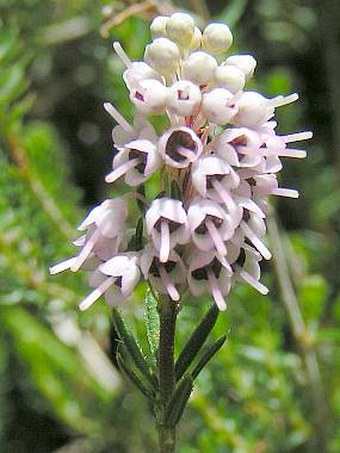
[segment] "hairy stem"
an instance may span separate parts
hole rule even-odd
[[[165,412],[175,388],[174,344],[177,312],[178,308],[177,304],[168,297],[161,298],[159,309],[160,319],[160,334],[159,357],[159,400],[156,411],[156,420],[159,437],[159,441],[160,453],[171,453],[175,452],[176,436],[176,427],[169,424],[165,417]]]

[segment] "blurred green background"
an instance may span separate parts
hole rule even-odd
[[[149,40],[148,21],[163,8],[181,8],[193,12],[202,25],[212,19],[228,22],[236,38],[232,51],[251,52],[259,62],[254,85],[267,97],[299,91],[301,101],[278,112],[279,133],[313,129],[314,139],[307,145],[308,159],[286,163],[281,179],[284,185],[300,188],[300,200],[276,201],[269,223],[269,242],[275,259],[264,268],[263,280],[271,290],[266,298],[241,285],[229,297],[229,309],[221,315],[214,332],[215,338],[228,331],[228,343],[199,378],[179,432],[179,453],[274,452],[340,452],[340,280],[338,275],[340,215],[340,3],[336,0],[245,0],[180,2],[85,0],[0,0],[0,393],[0,453],[66,453],[149,452],[155,449],[156,441],[151,410],[131,386],[121,376],[115,365],[116,338],[110,328],[110,309],[100,302],[84,314],[78,311],[77,304],[88,291],[86,281],[79,275],[48,276],[48,265],[72,254],[71,240],[76,236],[75,228],[89,207],[113,193],[102,181],[112,159],[111,124],[101,105],[109,99],[130,119],[132,112],[121,76],[123,67],[111,50],[111,40],[120,40],[131,58],[142,58],[144,44]],[[208,303],[201,299],[187,304],[179,315],[178,346],[189,335]],[[128,323],[136,332],[144,345],[142,289],[124,310]]]

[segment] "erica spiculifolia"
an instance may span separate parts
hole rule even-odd
[[[295,189],[279,187],[277,177],[282,167],[281,157],[304,158],[304,150],[288,147],[290,143],[312,138],[311,132],[300,132],[287,135],[277,135],[275,118],[275,109],[297,100],[297,94],[269,99],[257,92],[245,88],[253,74],[257,63],[251,55],[226,55],[234,40],[227,24],[211,23],[201,32],[190,15],[176,12],[170,16],[157,16],[150,26],[153,41],[146,46],[143,61],[131,61],[119,43],[115,42],[113,48],[125,66],[123,77],[135,108],[134,122],[130,124],[111,103],[105,103],[104,108],[118,124],[113,130],[113,143],[116,150],[106,182],[112,184],[122,178],[131,189],[124,197],[108,199],[90,211],[78,228],[84,234],[73,243],[80,249],[76,255],[50,268],[52,274],[65,270],[89,272],[91,291],[80,304],[81,309],[87,309],[103,295],[108,304],[114,306],[129,298],[140,280],[146,280],[158,302],[160,325],[155,352],[155,368],[151,369],[143,356],[126,343],[135,368],[134,372],[120,359],[122,368],[148,397],[152,399],[160,438],[161,451],[174,451],[175,437],[174,430],[190,394],[193,380],[200,370],[200,365],[188,371],[214,324],[218,310],[226,310],[228,294],[237,282],[246,282],[264,295],[269,291],[260,281],[260,261],[271,259],[271,253],[265,244],[267,201],[269,195],[297,198],[298,193]],[[192,298],[204,294],[210,296],[215,304],[193,334],[174,365],[173,348],[176,315],[184,294]],[[137,224],[128,216],[134,199],[141,205],[141,218]],[[148,116],[167,118],[165,130],[156,132]],[[148,198],[148,181],[155,185],[155,174],[159,174],[159,194],[154,198]],[[123,342],[127,334],[118,312],[114,311],[115,325]],[[206,363],[220,345],[214,344],[200,361]],[[136,226],[131,230],[126,227],[132,223]]]

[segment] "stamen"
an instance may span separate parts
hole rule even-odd
[[[102,296],[105,292],[114,282],[116,278],[117,277],[109,277],[100,284],[98,288],[97,288],[88,295],[79,305],[80,310],[84,311],[88,308]]]
[[[303,132],[291,134],[289,134],[281,137],[284,139],[285,143],[289,143],[291,142],[307,140],[312,138],[313,136],[313,132],[309,131],[305,131],[307,132]]]
[[[192,162],[196,159],[196,155],[193,151],[181,146],[179,146],[176,150],[177,153],[186,158],[191,162]]]
[[[131,67],[131,61],[124,50],[119,42],[113,42],[112,46],[117,55],[125,66],[128,68],[130,65]]]
[[[264,213],[255,202],[249,199],[245,198],[237,197],[239,206],[244,208],[259,215],[261,218],[265,218],[266,216]]]
[[[243,231],[248,238],[265,259],[267,260],[271,259],[271,253],[268,249],[258,237],[252,230],[245,221],[241,221],[240,225]]]
[[[130,160],[115,169],[104,178],[107,183],[111,183],[115,181],[130,170],[132,169],[141,162],[140,158],[139,157]]]
[[[265,295],[269,292],[268,288],[257,280],[247,272],[238,266],[237,268],[239,271],[239,276],[247,283],[262,294]]]
[[[65,270],[70,269],[74,262],[76,261],[77,257],[72,257],[70,258],[65,260],[49,268],[49,271],[51,275],[54,275]]]
[[[175,301],[179,301],[180,299],[180,295],[177,290],[175,286],[171,281],[167,272],[163,265],[159,265],[159,273],[163,284],[165,288],[171,299]]]
[[[129,133],[133,133],[134,131],[133,127],[127,122],[127,121],[118,111],[111,103],[107,102],[106,101],[103,105],[106,111],[125,131]]]
[[[222,183],[215,178],[215,179],[212,180],[212,184],[214,188],[226,206],[228,210],[232,211],[231,210],[236,208],[236,205],[234,200],[231,196],[227,189],[224,187]]]
[[[160,248],[160,260],[162,263],[167,262],[169,257],[170,251],[170,235],[169,226],[167,221],[162,221],[161,224],[160,239],[161,243]]]
[[[301,158],[305,158],[307,154],[304,150],[295,149],[283,148],[285,149],[265,148],[261,148],[260,151],[263,157],[264,156],[270,156],[275,155],[284,157]]]
[[[95,231],[85,244],[83,248],[73,264],[71,265],[70,269],[73,273],[74,272],[78,271],[89,255],[93,248],[95,244],[99,238],[101,234],[99,229],[96,229]]]
[[[213,298],[214,298],[216,304],[220,311],[222,311],[226,310],[227,306],[225,301],[221,293],[221,291],[219,287],[218,282],[212,270],[208,270],[208,278]]]
[[[216,227],[212,221],[213,220],[207,219],[205,223],[206,226],[215,245],[217,251],[221,256],[225,256],[227,254],[227,250],[224,243],[223,242]]]
[[[287,96],[283,96],[281,95],[274,98],[268,101],[268,105],[276,108],[279,107],[290,104],[291,103],[296,101],[299,97],[297,93],[293,93],[293,94]]]
[[[280,188],[276,188],[271,191],[272,194],[274,195],[292,198],[297,198],[299,197],[299,193],[298,191],[294,189]]]

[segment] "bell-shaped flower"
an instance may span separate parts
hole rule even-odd
[[[181,80],[176,82],[169,88],[168,93],[167,104],[167,108],[170,112],[182,116],[194,115],[201,102],[202,97],[201,90],[196,85],[189,81]]]
[[[175,251],[171,251],[166,262],[161,262],[159,258],[159,251],[155,249],[153,245],[150,242],[144,249],[141,256],[140,261],[141,270],[146,281],[149,281],[153,289],[163,294],[168,294],[171,299],[178,302],[180,299],[180,287],[184,285],[186,281],[186,270],[182,260],[178,254]]]
[[[136,61],[130,63],[125,71],[124,70],[123,77],[124,81],[127,87],[130,91],[137,87],[140,82],[147,79],[156,80],[162,83],[162,78],[160,74],[156,72],[153,68],[143,61]]]
[[[272,99],[268,99],[256,92],[250,91],[246,91],[239,96],[236,102],[238,110],[237,114],[233,117],[231,122],[236,125],[251,128],[255,128],[259,127],[271,119],[274,115],[275,108],[281,106],[294,102],[298,97],[295,93],[289,96],[278,96]]]
[[[113,163],[113,171],[106,176],[106,182],[111,183],[115,181],[123,175],[125,175],[125,182],[131,186],[137,186],[145,181],[155,172],[159,169],[162,163],[162,159],[157,151],[156,145],[151,141],[144,139],[137,139],[125,145],[114,158]]]
[[[188,209],[188,220],[193,242],[199,250],[206,251],[214,249],[222,257],[227,254],[226,244],[224,242],[232,237],[235,229],[235,226],[233,217],[225,212],[220,205],[213,201],[206,199],[195,199],[190,205]]]
[[[160,82],[154,79],[145,79],[140,81],[137,85],[133,87],[130,93],[130,99],[141,113],[148,115],[156,115],[164,113],[167,100],[168,88]]]
[[[108,250],[111,256],[118,252],[121,243],[124,235],[125,225],[128,215],[127,201],[123,198],[107,199],[98,206],[93,209],[89,213],[79,226],[78,230],[87,232],[83,238],[83,246],[77,258],[70,267],[71,271],[75,271],[79,270],[85,261],[89,257],[92,252],[101,259],[107,259]]]
[[[232,280],[233,280],[233,284],[238,280],[245,282],[264,295],[268,294],[268,289],[266,286],[259,282],[261,274],[261,271],[259,263],[261,260],[261,255],[255,250],[251,247],[246,244],[244,244],[240,251],[239,255],[237,259],[232,265],[234,272]]]
[[[146,227],[148,233],[151,237],[155,247],[159,252],[160,261],[163,263],[167,262],[171,251],[177,244],[184,244],[188,242],[190,238],[190,232],[186,213],[181,202],[177,200],[165,197],[163,198],[155,199],[151,204],[145,215]]]
[[[203,114],[209,122],[216,124],[223,125],[230,123],[236,114],[238,110],[237,104],[235,100],[234,94],[228,90],[224,88],[215,88],[208,92],[203,95],[202,106],[202,110]]]
[[[229,294],[231,283],[232,271],[230,267],[223,264],[219,257],[213,250],[206,252],[196,250],[189,258],[188,263],[188,282],[191,293],[195,296],[199,296],[206,293],[211,294],[216,304],[220,310],[225,310],[227,306],[224,298]]]
[[[140,269],[138,264],[139,260],[137,255],[134,253],[118,254],[99,266],[97,270],[92,275],[90,279],[90,285],[95,288],[80,304],[79,306],[81,310],[86,310],[104,294],[105,294],[106,303],[112,306],[119,304],[129,296],[133,291],[140,279],[141,275]]]
[[[185,168],[197,160],[203,149],[203,145],[199,137],[190,128],[182,126],[184,127],[173,128],[166,131],[160,138],[158,144],[158,150],[165,161],[167,165],[177,168]]]
[[[233,146],[233,147],[237,153],[238,159],[238,166],[242,168],[245,167],[255,167],[262,163],[263,158],[260,149],[262,142],[259,134],[253,130],[243,127],[238,128],[229,128],[221,133],[216,141],[216,152],[218,155],[222,151],[226,145]]]
[[[228,212],[232,213],[237,216],[237,207],[230,190],[237,188],[240,182],[240,178],[232,167],[218,156],[214,155],[210,155],[201,158],[193,165],[191,174],[192,182],[195,188],[203,198],[207,197],[224,204]]]

